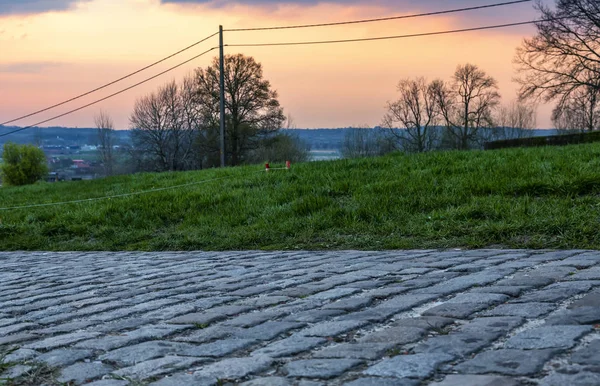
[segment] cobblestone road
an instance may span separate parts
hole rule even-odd
[[[11,378],[22,384],[84,384],[96,386],[147,385],[221,385],[230,383],[248,385],[433,385],[437,386],[568,385],[600,385],[600,274],[600,252],[476,250],[472,251],[330,252],[140,253],[0,253],[0,350],[5,353],[0,378]]]

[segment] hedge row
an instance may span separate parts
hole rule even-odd
[[[490,150],[517,147],[529,147],[552,146],[561,146],[573,144],[578,144],[596,142],[600,142],[600,131],[596,131],[594,132],[580,133],[549,136],[534,137],[487,142],[483,145],[485,150]]]

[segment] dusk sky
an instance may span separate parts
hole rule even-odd
[[[500,0],[435,0],[307,1],[243,0],[237,1],[179,0],[0,0],[0,122],[64,100],[122,76],[176,51],[216,31],[220,23],[226,28],[237,28],[339,21],[416,13],[495,3]],[[458,64],[471,63],[478,65],[499,81],[504,103],[515,100],[517,86],[512,80],[516,75],[513,59],[521,40],[536,33],[533,25],[514,28],[408,39],[313,46],[226,48],[226,53],[242,53],[253,56],[263,64],[266,77],[278,92],[285,111],[293,116],[298,128],[338,127],[380,124],[386,102],[395,98],[397,82],[403,78],[420,76],[449,79]],[[225,33],[225,42],[229,44],[360,38],[438,31],[531,20],[538,16],[531,2],[512,6],[449,15],[346,26],[297,30]],[[164,76],[98,105],[43,125],[93,127],[93,117],[101,108],[112,115],[119,129],[128,129],[129,115],[136,99],[170,80],[180,80],[196,67],[207,66],[218,50]],[[55,110],[15,123],[20,126],[32,124],[110,94],[190,58],[218,44],[217,37],[199,46],[119,84]],[[539,108],[538,127],[549,128],[551,105]]]

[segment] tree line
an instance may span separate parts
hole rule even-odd
[[[215,167],[220,164],[220,116],[219,61],[216,57],[209,67],[197,69],[179,83],[171,81],[152,92],[137,99],[129,119],[133,145],[129,155],[135,171],[179,171]],[[308,147],[296,137],[281,133],[280,129],[293,127],[293,117],[285,116],[278,100],[278,94],[264,77],[262,65],[250,57],[239,54],[224,56],[225,95],[225,159],[228,166],[268,161],[276,162],[289,160],[295,162],[308,160]],[[106,113],[100,113],[96,118],[101,156],[107,175],[112,173],[114,160],[110,135],[115,127]]]
[[[438,80],[429,81],[422,77],[402,79],[398,85],[398,99],[387,104],[387,111],[381,124],[389,130],[364,132],[361,128],[349,133],[344,143],[343,152],[348,157],[383,154],[391,149],[415,152],[422,152],[437,149],[464,149],[480,148],[485,141],[527,137],[536,126],[536,107],[540,102],[555,103],[551,121],[560,132],[586,132],[600,129],[600,2],[593,0],[557,0],[553,9],[538,0],[535,6],[541,16],[536,24],[537,34],[525,40],[517,50],[514,60],[518,74],[515,80],[520,85],[516,101],[502,106],[496,80],[475,64],[459,65],[450,81]]]

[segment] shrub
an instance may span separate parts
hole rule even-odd
[[[45,156],[42,150],[32,145],[19,145],[11,143],[5,143],[3,149],[3,162],[0,166],[0,174],[5,185],[14,185],[18,186],[23,185],[32,184],[41,179],[48,173],[48,169]]]

